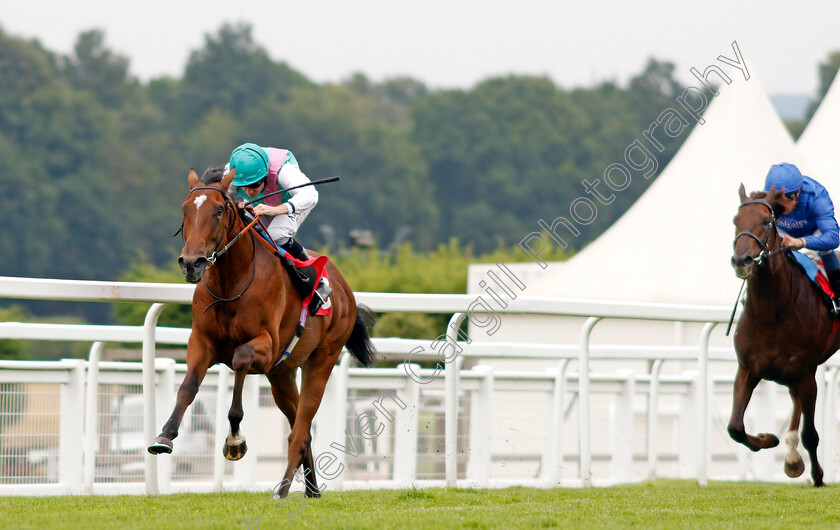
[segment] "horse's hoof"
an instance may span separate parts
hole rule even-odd
[[[223,449],[223,454],[226,459],[232,461],[237,461],[244,457],[247,451],[247,445],[244,439],[241,443],[233,445],[226,443]]]
[[[148,452],[154,455],[163,454],[171,454],[173,449],[173,444],[171,440],[163,436],[158,436],[148,447]]]
[[[311,490],[307,488],[305,492],[306,497],[313,498],[320,498],[321,494],[319,490],[315,489],[316,490]]]
[[[802,475],[805,469],[804,461],[800,458],[797,462],[789,462],[786,458],[784,465],[784,470],[786,475],[791,478],[796,478]]]
[[[773,434],[766,433],[758,434],[758,438],[762,441],[762,449],[770,448],[778,446],[780,442],[777,436]]]

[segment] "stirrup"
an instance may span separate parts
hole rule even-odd
[[[322,278],[314,293],[309,305],[309,314],[312,316],[316,315],[319,310],[323,307],[329,308],[329,297],[332,292],[332,290],[327,279],[326,278]]]
[[[836,317],[840,317],[840,298],[832,298],[832,308],[831,312],[832,316]]]

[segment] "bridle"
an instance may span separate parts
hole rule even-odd
[[[769,239],[771,234],[776,231],[776,220],[775,213],[772,206],[767,202],[763,200],[748,200],[739,205],[738,210],[747,205],[756,204],[766,206],[770,212],[771,217],[769,222],[766,223],[766,229],[764,239],[760,240],[756,235],[748,231],[744,231],[737,234],[733,242],[733,251],[740,238],[745,236],[754,239],[758,244],[761,252],[754,259],[756,266],[761,265],[764,260],[784,251],[789,247],[784,247],[768,252]]]
[[[230,239],[230,233],[234,226],[231,215],[236,215],[236,207],[234,201],[226,191],[220,188],[213,186],[198,186],[190,190],[188,197],[195,191],[202,190],[214,190],[222,194],[225,204],[225,209],[224,213],[225,221],[225,225],[224,236],[218,241],[214,250],[207,258],[208,264],[207,269],[213,266],[220,256],[227,252],[246,232],[250,232],[259,219],[259,215],[239,233]],[[240,299],[250,287],[255,279],[256,269],[256,243],[252,232],[251,236],[253,251],[252,260],[252,272],[251,277],[244,289],[236,296],[229,298],[223,298],[217,295],[211,290],[206,281],[202,282],[208,292],[215,300],[204,309],[204,313],[214,305],[221,302],[232,302]],[[223,245],[224,241],[229,239],[228,243]],[[181,231],[183,236],[183,224],[182,222]]]
[[[781,246],[780,248],[770,251],[768,249],[771,233],[776,233],[778,238],[776,227],[776,220],[775,213],[771,204],[766,201],[758,199],[743,201],[738,208],[739,213],[741,208],[748,205],[757,204],[767,207],[770,212],[771,217],[769,221],[765,223],[766,227],[765,235],[763,240],[759,239],[756,235],[748,231],[741,232],[737,234],[733,242],[733,251],[740,238],[745,236],[753,239],[759,244],[760,252],[754,259],[756,268],[762,265],[764,261],[777,254],[785,252],[792,247]],[[734,306],[732,312],[726,332],[727,337],[728,336],[732,326],[734,318],[743,289],[749,277],[745,277],[742,283]],[[789,305],[782,319],[786,317],[789,310],[793,303],[793,298],[791,295]],[[790,280],[793,281],[791,274]],[[761,322],[763,325],[768,323]]]

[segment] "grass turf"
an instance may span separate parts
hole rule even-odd
[[[800,484],[738,483],[713,483],[703,488],[693,482],[669,480],[606,488],[544,490],[524,488],[492,490],[445,489],[380,491],[327,492],[322,498],[310,500],[304,507],[300,496],[281,507],[273,502],[269,493],[178,494],[149,498],[141,496],[13,497],[0,498],[0,528],[31,529],[57,529],[236,528],[264,530],[283,527],[356,529],[409,528],[413,530],[429,528],[750,528],[840,528],[840,487],[815,488]],[[286,515],[296,509],[301,510],[293,520]]]

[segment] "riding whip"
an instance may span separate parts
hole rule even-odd
[[[303,184],[279,190],[251,200],[244,203],[244,206],[249,206],[257,202],[262,201],[267,198],[284,192],[308,186],[323,184],[337,181],[341,178],[339,176],[335,176],[327,178],[313,181]]]

